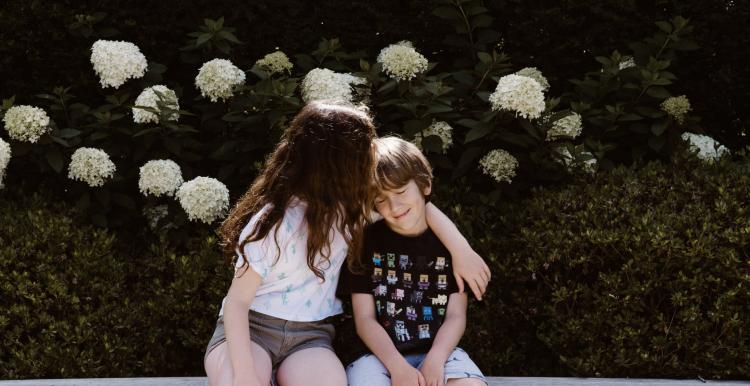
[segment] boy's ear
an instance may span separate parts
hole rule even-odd
[[[424,196],[427,197],[430,195],[431,191],[431,182],[429,182],[427,186],[424,188],[423,193]]]

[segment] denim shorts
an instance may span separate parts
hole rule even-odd
[[[271,359],[272,365],[275,368],[287,357],[295,352],[309,348],[323,347],[333,351],[332,343],[335,332],[333,325],[325,320],[321,321],[305,322],[289,321],[260,313],[250,310],[248,315],[249,319],[250,339],[266,351]],[[226,340],[223,317],[219,316],[216,327],[207,347],[204,360],[211,351]]]
[[[391,386],[391,381],[390,374],[386,368],[374,354],[366,354],[347,366],[346,371],[349,386]],[[483,374],[465,351],[457,347],[449,356],[445,364],[444,371],[444,385],[449,379],[470,378],[477,378],[488,384]],[[416,368],[420,367],[427,354],[412,354],[403,356],[409,364]]]

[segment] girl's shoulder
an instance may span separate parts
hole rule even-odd
[[[272,233],[281,223],[288,230],[291,228],[297,229],[304,220],[306,206],[305,202],[293,196],[286,208],[282,219],[271,228]],[[240,239],[243,240],[249,236],[253,231],[258,223],[274,206],[272,203],[266,203],[261,209],[251,216],[240,235]]]

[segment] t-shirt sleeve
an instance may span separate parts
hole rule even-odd
[[[341,273],[337,289],[337,295],[341,297],[355,293],[371,293],[373,288],[370,276],[373,269],[373,265],[370,256],[372,252],[371,244],[366,235],[365,238],[362,255],[363,263],[363,267],[359,267],[359,272],[352,272],[346,262],[343,265],[341,269]]]
[[[242,247],[242,251],[249,266],[265,280],[271,267],[278,256],[280,250],[276,245],[277,240],[283,247],[284,237],[281,231],[276,239],[274,235],[277,226],[272,227],[267,236],[261,239],[245,243]],[[265,213],[270,209],[270,205],[266,205],[262,209],[252,216],[248,223],[242,231],[238,240],[240,244],[253,232],[258,222]],[[236,252],[235,270],[239,269],[245,265],[245,261],[240,252],[240,246],[237,247]]]

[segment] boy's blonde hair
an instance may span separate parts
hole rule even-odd
[[[379,191],[401,188],[413,179],[422,192],[432,186],[432,169],[428,161],[421,151],[412,143],[396,137],[382,137],[374,140],[377,155],[376,170],[376,186]]]

